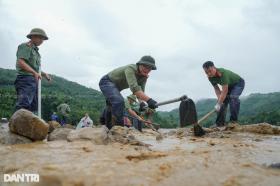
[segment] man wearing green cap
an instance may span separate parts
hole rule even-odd
[[[17,93],[16,110],[23,108],[29,110],[33,112],[37,112],[38,108],[37,109],[38,80],[41,79],[41,74],[39,73],[39,69],[41,65],[41,57],[39,53],[39,48],[37,47],[42,44],[44,40],[48,40],[48,36],[46,35],[45,31],[39,28],[33,28],[27,36],[28,39],[31,39],[27,42],[23,43],[18,46],[18,49],[16,54],[17,58],[16,64],[17,76],[15,82],[15,88]],[[44,77],[49,81],[51,80],[50,76],[46,73],[42,72],[42,76]]]
[[[124,99],[120,92],[125,89],[130,88],[133,94],[137,96],[139,99],[147,102],[149,107],[153,109],[157,108],[157,102],[148,96],[144,93],[147,80],[151,71],[152,70],[156,70],[155,61],[153,57],[149,56],[143,56],[136,64],[132,64],[120,67],[110,72],[101,79],[99,83],[99,86],[102,92],[105,97],[107,105],[103,112],[102,118],[106,121],[105,123],[109,129],[114,125],[119,125],[123,126],[124,108]],[[108,116],[112,116],[111,122],[109,122],[111,118],[107,118]],[[110,114],[107,113],[110,112]]]

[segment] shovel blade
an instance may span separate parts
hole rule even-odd
[[[180,127],[185,127],[189,125],[193,125],[194,135],[199,137],[204,135],[205,133],[204,129],[198,124],[197,114],[195,104],[192,99],[188,99],[183,101],[182,101],[179,108],[180,118]]]
[[[200,137],[201,136],[205,135],[205,131],[204,130],[199,124],[195,123],[193,128],[194,130],[194,136]]]
[[[189,125],[191,125],[197,123],[197,114],[195,104],[192,99],[189,99],[181,101],[179,108],[180,120],[180,127],[185,127]]]

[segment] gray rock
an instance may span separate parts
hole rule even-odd
[[[168,131],[167,135],[170,136],[176,135],[177,131],[176,129],[170,129],[172,130]]]
[[[188,133],[188,132],[187,128],[178,128],[176,132],[176,136],[179,138],[186,137]]]
[[[134,145],[141,146],[146,146],[148,145],[136,139],[134,135],[130,134],[133,133],[132,130],[128,129],[127,127],[115,126],[110,130],[109,136],[112,142],[118,142],[118,143]]]
[[[27,138],[10,132],[9,129],[7,122],[6,124],[1,125],[0,132],[0,144],[10,145],[15,144],[19,144],[32,143],[32,140],[31,140]]]
[[[48,135],[48,141],[64,140],[67,140],[67,137],[70,132],[74,130],[73,129],[65,128],[56,128],[55,130]]]
[[[69,142],[76,141],[84,140],[88,140],[98,145],[105,145],[109,143],[110,141],[109,135],[108,134],[109,130],[105,127],[98,128],[94,128],[86,127],[87,128],[82,128],[75,130],[72,131],[68,134],[67,139]]]
[[[50,121],[48,122],[49,126],[49,131],[48,132],[50,133],[56,129],[56,128],[60,128],[61,126],[58,122],[54,121]]]
[[[9,126],[11,132],[27,137],[35,141],[39,140],[43,140],[47,137],[49,125],[43,120],[29,111],[24,109],[19,109],[21,110],[16,111],[10,119]]]
[[[112,127],[110,131],[112,135],[117,136],[121,136],[126,137],[128,134],[129,129],[126,127],[119,126],[115,126],[113,127]]]

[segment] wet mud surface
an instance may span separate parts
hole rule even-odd
[[[39,173],[41,182],[32,184],[34,185],[53,186],[67,185],[80,186],[103,185],[192,185],[219,185],[224,186],[257,185],[272,186],[280,185],[280,170],[277,166],[280,162],[280,134],[275,134],[271,135],[251,133],[247,131],[240,131],[236,132],[228,130],[224,131],[212,131],[203,137],[194,137],[190,134],[186,133],[183,135],[173,130],[160,130],[164,137],[160,140],[156,140],[157,133],[145,128],[143,134],[135,131],[132,133],[137,139],[149,145],[145,146],[140,146],[128,144],[114,143],[106,145],[96,145],[88,141],[78,141],[72,142],[62,141],[38,142],[29,144],[7,145],[0,145],[0,155],[1,159],[0,163],[1,185],[5,185],[3,182],[3,174],[30,173]],[[25,185],[20,183],[9,183],[8,185]],[[29,182],[27,185],[33,185]]]

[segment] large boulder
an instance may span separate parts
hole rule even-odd
[[[32,143],[32,139],[31,141],[30,139],[23,136],[18,135],[10,132],[9,129],[9,128],[8,124],[3,124],[2,126],[1,124],[0,131],[0,144],[12,145],[13,144],[19,144]]]
[[[58,122],[54,121],[50,121],[48,122],[49,126],[49,131],[48,132],[50,133],[56,129],[56,128],[60,128],[61,126]]]
[[[10,131],[17,134],[27,137],[35,141],[40,140],[44,140],[46,137],[48,133],[49,125],[43,120],[29,111],[24,109],[19,109],[21,110],[16,111],[10,119],[9,124]]]
[[[74,129],[64,128],[56,128],[55,130],[48,135],[48,141],[64,140],[68,140],[67,139],[68,134]]]
[[[109,130],[105,127],[97,128],[93,128],[88,127],[84,128],[81,128],[70,132],[67,137],[67,140],[71,142],[73,141],[88,140],[98,145],[105,145],[109,143],[110,141],[110,139],[108,135]]]

